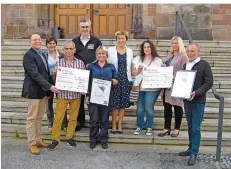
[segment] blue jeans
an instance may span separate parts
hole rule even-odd
[[[144,115],[146,111],[146,127],[148,128],[152,128],[153,124],[154,114],[154,105],[160,93],[160,91],[140,91],[139,93],[139,97],[137,105],[137,127],[141,129],[144,123]]]
[[[188,102],[184,102],[184,105],[185,111],[188,127],[189,145],[189,154],[192,155],[197,155],[199,151],[200,144],[201,138],[201,124],[203,119],[205,104],[193,103]]]

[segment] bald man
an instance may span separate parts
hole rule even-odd
[[[26,126],[27,132],[28,143],[31,153],[37,155],[41,153],[38,147],[46,147],[49,145],[42,141],[41,132],[41,125],[43,116],[45,112],[45,102],[46,96],[50,96],[50,91],[57,93],[59,92],[58,89],[49,82],[49,73],[48,64],[46,58],[41,50],[42,44],[41,36],[37,34],[33,34],[30,39],[30,43],[31,47],[25,54],[23,58],[24,74],[25,76],[23,84],[22,95],[26,100],[27,106],[28,106],[27,111],[27,122]]]
[[[199,152],[200,143],[201,139],[201,124],[203,119],[204,111],[206,100],[206,94],[209,89],[213,86],[213,77],[211,69],[209,63],[201,59],[199,46],[197,43],[193,42],[188,45],[187,52],[188,57],[189,61],[184,65],[184,69],[187,70],[192,70],[197,71],[193,88],[193,92],[191,94],[191,98],[188,100],[184,100],[184,106],[186,118],[187,119],[188,129],[189,143],[188,150],[179,153],[180,156],[189,156],[188,163],[189,166],[195,165],[197,156]]]

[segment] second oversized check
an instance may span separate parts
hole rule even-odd
[[[57,71],[56,82],[55,86],[60,90],[63,90],[77,92],[87,93],[89,80],[89,74],[90,74],[89,70],[76,69],[72,68],[62,67],[58,67]]]
[[[143,77],[142,84],[142,88],[171,88],[172,84],[173,74],[173,66],[169,66],[171,67],[148,67],[143,70]]]

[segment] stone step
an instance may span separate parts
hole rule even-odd
[[[202,47],[231,47],[231,45],[230,41],[217,41],[199,40],[194,40]],[[28,46],[29,44],[29,39],[3,39],[2,47],[3,46]],[[155,45],[158,46],[169,46],[170,48],[171,42],[170,40],[157,40],[149,39],[152,40]],[[139,45],[139,44],[148,39],[130,39],[127,41],[127,45],[133,45],[131,44]],[[102,44],[107,45],[114,45],[117,43],[115,39],[101,39]],[[69,40],[73,40],[71,39],[58,39],[57,44],[63,46],[66,41]],[[187,46],[189,42],[188,40],[184,40],[185,47],[186,46]],[[42,39],[43,44],[45,44],[45,39]]]
[[[138,144],[145,144],[166,145],[188,145],[188,135],[186,131],[181,131],[178,137],[174,138],[173,138],[169,136],[162,137],[158,137],[157,134],[161,131],[154,131],[154,135],[152,136],[146,136],[144,131],[139,135],[135,135],[133,134],[134,130],[124,130],[124,134],[111,134],[109,131],[109,138],[108,142],[111,143],[117,143]],[[9,124],[1,124],[1,135],[4,137],[13,137],[26,138],[26,130],[25,125]],[[202,132],[201,135],[201,146],[216,146],[217,142],[217,132]],[[83,128],[82,130],[75,133],[74,140],[80,142],[89,142],[89,129],[87,128]],[[231,146],[231,133],[229,132],[223,132],[222,143],[223,146]],[[43,139],[47,140],[51,140],[51,136],[46,126],[43,126],[42,129]],[[65,132],[61,130],[61,140],[66,140],[65,137]]]
[[[1,79],[1,84],[13,84],[11,83],[18,84],[22,84],[23,82],[24,77],[10,77],[2,76]],[[230,89],[231,87],[231,81],[227,80],[221,80],[217,81],[214,81],[214,87],[218,89]]]
[[[213,53],[230,53],[231,51],[230,47],[223,47],[217,46],[207,47],[209,46],[203,47],[204,46],[200,47],[200,52],[203,53],[210,53],[210,56]],[[11,47],[13,46],[7,46],[3,45],[2,47],[2,51],[3,53],[9,51],[15,51],[26,52],[30,47],[30,45],[21,46],[17,46]],[[158,52],[169,52],[170,50],[170,46],[163,46],[158,45],[156,48]],[[134,50],[140,50],[140,44],[127,44],[127,46]],[[57,45],[57,49],[61,50],[63,49],[63,45]],[[115,45],[106,44],[104,45],[108,48]],[[46,45],[42,46],[42,49],[46,49]]]
[[[1,86],[2,92],[19,92],[19,94],[18,94],[19,96],[22,91],[22,84],[2,84]],[[229,89],[216,89],[218,93],[219,93],[226,98],[231,98],[231,90]],[[214,94],[213,96],[212,92],[208,91],[207,93],[207,97],[210,98],[214,98]]]
[[[1,123],[8,124],[25,124],[26,126],[26,113],[20,113],[6,112],[2,112],[1,117]],[[218,125],[218,119],[204,119],[202,124],[201,129],[203,131],[217,131]],[[136,117],[133,117],[125,116],[123,122],[123,128],[126,129],[136,129]],[[159,130],[163,129],[164,119],[159,117],[155,117],[154,119],[153,128],[155,130]],[[231,119],[224,119],[223,124],[223,130],[224,132],[228,132],[231,131]],[[187,122],[185,118],[183,118],[182,121],[181,130],[183,131],[187,131]],[[89,124],[89,117],[87,114],[85,118],[86,120],[85,126],[87,127],[91,126]],[[47,126],[47,119],[45,114],[43,120],[42,124],[45,126]],[[109,119],[110,127],[111,129],[111,122],[112,120],[110,115]],[[174,128],[174,119],[172,125]],[[143,127],[145,128],[145,124]]]
[[[26,102],[7,101],[2,101],[1,110],[3,112],[11,112],[22,113],[26,113],[27,109],[27,107]],[[206,105],[205,110],[204,119],[214,119],[218,118],[219,107],[207,107]],[[154,107],[155,111],[154,116],[157,117],[162,117],[164,116],[163,109],[164,109],[162,105],[160,106],[157,105]],[[132,116],[136,116],[136,109],[137,109],[136,105],[134,105],[127,109],[126,110],[125,115],[129,117]],[[231,108],[228,108],[226,107],[225,106],[223,116],[224,114],[224,119],[231,119]],[[87,112],[87,107],[85,104],[85,109]],[[52,106],[55,108],[56,103]],[[70,110],[68,109],[67,109],[68,111]]]
[[[2,91],[1,96],[1,100],[4,101],[10,101],[21,102],[25,102],[25,99],[21,97],[21,92],[8,92]],[[215,99],[214,95],[210,95],[208,96],[207,97],[207,101],[206,106],[209,107],[218,107],[219,105],[219,101],[216,99]],[[230,107],[231,109],[231,97],[227,98],[225,98],[225,102],[224,106],[227,108]],[[161,96],[160,95],[155,105],[158,106],[164,105],[162,103],[162,101]],[[56,97],[54,100],[54,103],[56,103]]]
[[[5,67],[2,66],[3,70],[2,68],[1,73],[2,76],[17,77],[24,77],[24,72],[23,67],[10,69],[10,68],[9,66],[6,70]],[[221,80],[229,79],[231,76],[231,71],[223,70],[224,71],[220,70],[214,70],[212,71],[213,73],[214,80],[218,81]],[[17,70],[14,70],[15,69]]]

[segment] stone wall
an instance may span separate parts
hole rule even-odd
[[[231,4],[222,4],[218,5],[213,5],[212,11],[211,16],[212,14],[213,33],[213,36],[215,40],[231,40]]]
[[[171,39],[175,35],[181,36],[181,24],[178,18],[177,31],[176,28],[176,17],[175,12],[180,11],[183,15],[183,19],[188,28],[189,31],[193,39],[200,40],[231,40],[231,4],[178,4],[174,5],[174,4],[169,5],[163,4],[143,4],[143,10],[142,17],[143,29],[142,36],[157,39]],[[183,39],[188,39],[185,29],[183,32]]]
[[[1,13],[2,19],[1,17],[2,31],[2,37],[7,38],[28,38],[31,34],[35,33],[39,33],[44,39],[48,34],[51,34],[51,30],[53,27],[54,23],[53,18],[50,17],[54,17],[52,9],[53,9],[53,5],[49,5],[27,4],[4,4],[2,5],[1,6]]]

